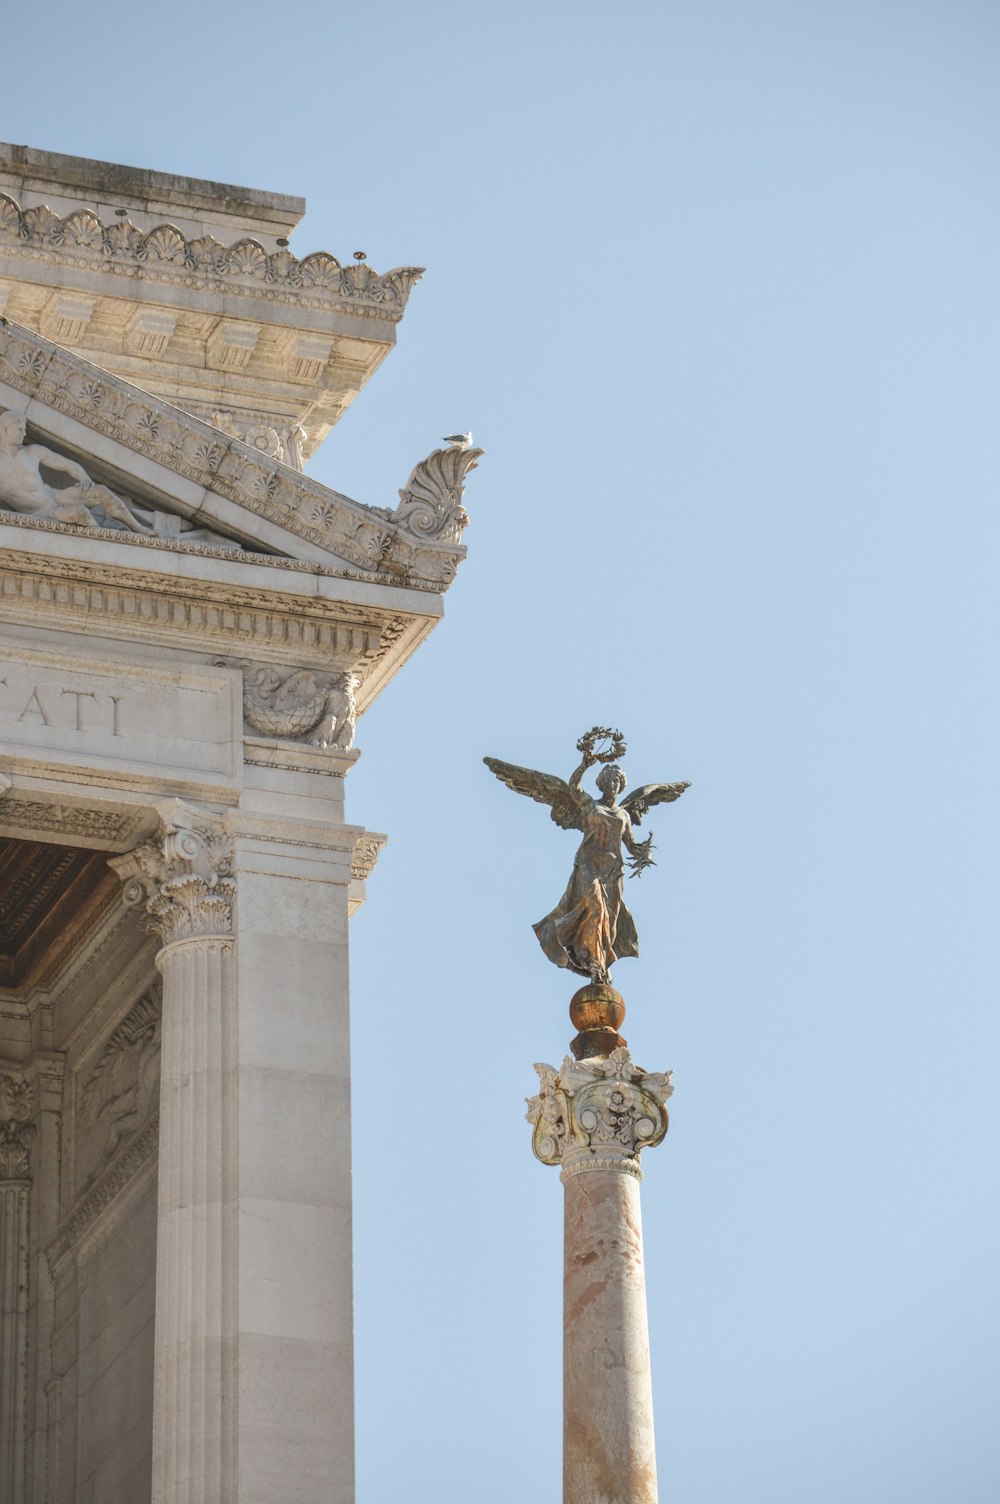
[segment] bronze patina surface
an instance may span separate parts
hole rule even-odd
[[[511,789],[548,806],[553,820],[564,829],[575,829],[583,833],[566,890],[556,907],[533,927],[540,944],[551,962],[588,978],[594,984],[610,982],[610,968],[617,959],[639,955],[635,922],[621,895],[626,860],[634,877],[653,864],[651,835],[639,842],[632,832],[652,806],[677,800],[690,783],[685,782],[646,784],[618,802],[628,780],[616,759],[625,755],[626,745],[621,732],[596,726],[577,741],[582,760],[566,782],[562,778],[486,757],[485,763],[495,775]],[[596,799],[581,787],[582,776],[595,764],[602,764],[596,780],[600,793]]]

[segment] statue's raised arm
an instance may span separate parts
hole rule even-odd
[[[639,954],[635,924],[622,898],[625,847],[634,876],[653,865],[651,839],[636,841],[632,829],[652,805],[676,800],[690,784],[686,782],[645,785],[619,804],[618,799],[626,784],[625,774],[614,760],[625,755],[626,747],[621,733],[606,727],[594,727],[576,744],[583,760],[567,780],[488,757],[483,761],[506,786],[550,807],[552,819],[564,829],[579,829],[583,834],[566,891],[556,908],[533,928],[548,959],[598,983],[608,983],[610,966],[618,959]],[[602,764],[596,780],[601,796],[595,799],[580,786],[585,771],[596,763]]]

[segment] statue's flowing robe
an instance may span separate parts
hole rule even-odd
[[[557,907],[533,927],[543,950],[552,962],[589,978],[598,972],[606,972],[617,958],[638,956],[637,934],[634,920],[622,898],[623,867],[622,840],[632,827],[626,810],[594,802],[582,819],[584,838],[576,854],[570,881]]]

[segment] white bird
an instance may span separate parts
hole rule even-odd
[[[466,450],[470,449],[473,445],[473,437],[471,432],[459,433],[443,436],[443,441],[455,448]]]

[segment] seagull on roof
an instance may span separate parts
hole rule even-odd
[[[465,450],[472,448],[473,444],[473,437],[471,432],[459,433],[443,436],[443,441],[453,447],[458,449]]]

